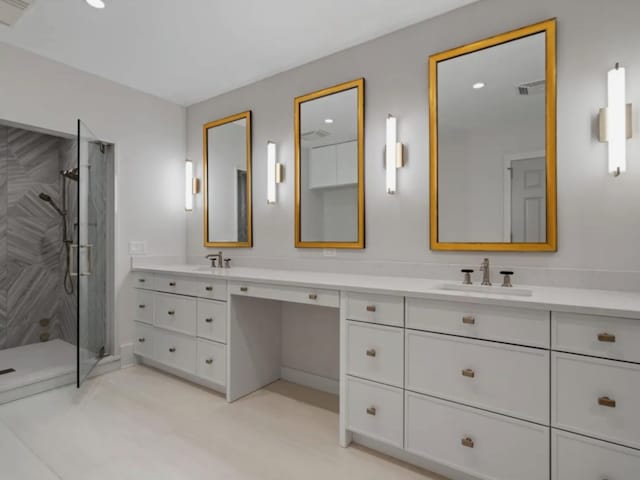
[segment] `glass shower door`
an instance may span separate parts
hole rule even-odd
[[[105,151],[106,146],[92,133],[82,121],[78,119],[78,167],[79,171],[77,225],[74,248],[76,271],[72,274],[77,277],[78,293],[78,307],[77,326],[78,330],[77,361],[77,387],[82,384],[105,353],[107,290],[106,254],[107,250],[107,208],[106,187],[107,183]]]

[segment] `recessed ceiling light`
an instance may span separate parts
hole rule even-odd
[[[481,82],[476,82],[478,83],[474,83],[472,87],[474,88],[472,89],[481,89],[485,87],[485,83]]]
[[[333,124],[334,122],[334,120],[330,118],[327,118],[323,121],[327,124]]]
[[[101,9],[105,8],[105,4],[103,0],[85,0],[88,5],[97,9]]]

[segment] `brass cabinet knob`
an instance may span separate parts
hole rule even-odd
[[[612,408],[616,408],[616,401],[607,396],[603,396],[598,399],[598,404],[605,407]]]
[[[138,338],[138,340],[140,343],[144,343],[146,340],[143,336],[142,338]]]
[[[141,309],[147,308],[146,307],[146,305],[142,304],[141,304],[137,306]]]
[[[209,358],[205,360],[205,363],[210,365],[211,364],[212,364],[214,360],[212,359],[214,358]]]
[[[246,292],[248,291],[248,287],[240,287],[240,291],[242,292]]]
[[[175,315],[175,310],[170,310],[166,313],[169,313],[167,314],[171,316]]]
[[[616,341],[616,336],[605,332],[604,333],[600,333],[597,337],[600,342],[613,343],[617,342]]]
[[[374,416],[376,415],[377,411],[375,407],[370,407],[366,409],[366,413],[369,415]]]
[[[470,369],[465,369],[461,372],[464,377],[473,378],[475,377],[475,373],[474,370]]]
[[[468,316],[463,316],[462,320],[463,324],[472,325],[474,325],[476,321],[475,317],[470,315],[466,315]]]
[[[206,318],[205,321],[207,323],[211,323],[213,322],[213,318]]]
[[[370,312],[376,312],[376,306],[374,305],[368,305],[366,308],[367,311]]]
[[[461,440],[461,445],[468,448],[474,448],[475,444],[473,439],[469,437],[466,437]]]
[[[375,349],[369,349],[367,350],[366,351],[366,355],[370,357],[376,357],[377,353]]]
[[[213,291],[213,286],[207,286],[206,285],[205,290],[209,292]]]
[[[312,293],[308,295],[308,298],[311,300],[316,300],[318,298],[317,294]]]
[[[170,286],[172,287],[176,286],[176,282],[170,282],[169,285]]]
[[[175,347],[171,347],[170,349],[169,347],[169,352],[174,353],[175,353],[176,349]]]

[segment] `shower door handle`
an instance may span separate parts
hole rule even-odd
[[[80,276],[93,276],[93,250],[94,244],[87,244],[85,245],[80,245],[79,248],[86,249],[87,254],[86,257],[88,267],[85,272],[80,272]]]
[[[73,270],[74,262],[74,258],[76,258],[76,256],[73,252],[78,250],[79,244],[69,243],[68,246],[69,251],[68,254],[67,258],[68,270],[70,272],[70,276],[72,277],[76,277],[78,276],[78,272]]]

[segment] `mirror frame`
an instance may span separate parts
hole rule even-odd
[[[429,99],[430,153],[430,249],[440,251],[513,251],[530,252],[557,251],[557,197],[556,160],[556,19],[551,19],[429,56]],[[438,144],[437,63],[539,33],[545,33],[546,37],[546,148],[546,182],[547,204],[546,208],[547,236],[546,242],[534,243],[511,243],[501,242],[497,243],[475,242],[440,242],[438,231]]]
[[[364,78],[360,78],[298,97],[294,101],[294,126],[295,148],[295,248],[329,248],[352,249],[365,249],[365,208],[364,183]],[[303,241],[301,229],[301,184],[300,180],[301,170],[301,127],[300,108],[303,103],[309,101],[345,91],[357,88],[358,94],[358,239],[354,242],[310,241]]]
[[[252,116],[252,111],[246,111],[207,123],[203,125],[203,176],[204,218],[204,247],[251,248],[253,245],[252,222],[252,132],[251,118]],[[224,124],[231,123],[242,119],[246,120],[247,178],[247,242],[219,242],[209,241],[208,194],[209,189],[208,174],[208,130]]]

